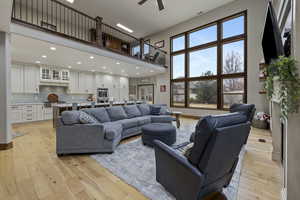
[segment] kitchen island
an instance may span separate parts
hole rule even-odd
[[[73,103],[66,103],[54,104],[52,105],[53,109],[53,127],[55,128],[57,124],[57,121],[63,111],[74,110],[80,110],[82,109],[96,107],[94,108],[100,107],[119,106],[127,105],[140,104],[144,102],[142,101],[129,101],[127,102],[122,102],[104,103],[100,103],[88,102],[72,104]]]

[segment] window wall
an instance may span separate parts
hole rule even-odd
[[[247,24],[247,16],[246,11],[232,16],[228,17],[209,24],[180,34],[175,36],[171,37],[171,60],[171,106],[176,107],[213,109],[227,109],[232,103],[246,103],[247,99],[247,78],[247,64],[246,60],[247,56]]]

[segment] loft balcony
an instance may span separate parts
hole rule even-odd
[[[99,17],[94,18],[69,6],[55,0],[13,0],[12,18],[12,22],[60,36],[62,37],[80,42],[99,48],[123,55],[149,63],[165,67],[166,65],[166,52],[147,43],[143,39],[139,39],[131,35],[121,31],[103,22],[103,18]]]

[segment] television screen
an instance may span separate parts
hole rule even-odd
[[[262,43],[263,50],[265,62],[266,64],[270,64],[273,60],[278,58],[279,56],[284,55],[284,50],[282,42],[282,40],[279,27],[274,9],[271,2],[269,2],[266,17]]]

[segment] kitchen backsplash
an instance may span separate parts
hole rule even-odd
[[[12,97],[11,102],[12,104],[23,103],[42,103],[47,101],[47,97],[50,93],[54,93],[58,95],[59,97],[59,101],[64,101],[70,103],[77,102],[75,103],[83,102],[87,102],[87,99],[89,95],[79,94],[68,94],[66,90],[68,89],[66,87],[50,86],[40,86],[40,90],[39,94],[13,94]]]

